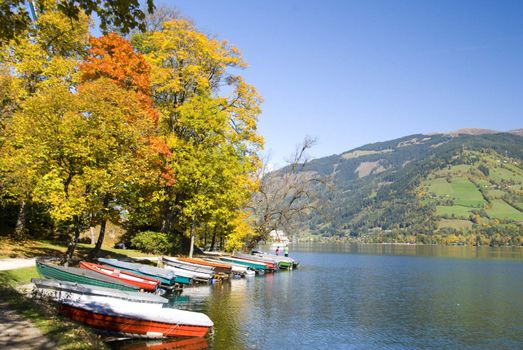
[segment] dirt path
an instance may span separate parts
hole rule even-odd
[[[14,259],[0,259],[0,271],[5,270],[9,270],[27,267],[35,266],[35,260],[34,258],[30,259],[26,259],[16,258]]]
[[[0,301],[0,349],[18,349],[30,349],[49,350],[57,348],[56,344],[44,336],[41,331],[29,322],[12,310],[7,303]]]
[[[41,331],[11,308],[9,304],[0,300],[0,349],[30,349],[49,350],[57,348],[56,344],[43,335]],[[31,259],[0,259],[0,271],[35,266],[35,258]]]

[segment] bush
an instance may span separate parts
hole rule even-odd
[[[143,252],[156,254],[160,254],[167,253],[171,249],[171,245],[168,239],[167,234],[159,232],[149,231],[139,232],[131,241],[132,245],[138,249]]]

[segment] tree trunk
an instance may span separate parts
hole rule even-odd
[[[193,217],[191,226],[190,239],[190,243],[189,258],[191,258],[193,257],[194,245],[194,217]]]
[[[109,201],[110,197],[107,193],[104,197],[103,202],[103,215],[101,223],[99,235],[95,246],[91,252],[90,254],[90,258],[93,259],[98,256],[102,246],[105,235],[107,219],[107,213],[106,213],[109,206]]]
[[[95,228],[94,226],[90,226],[90,234],[91,244],[95,245],[95,231],[94,233]]]
[[[70,242],[67,250],[62,260],[62,264],[65,264],[67,267],[72,261],[72,257],[77,245],[79,239],[80,233],[80,220],[79,218],[76,214],[73,218],[74,228],[74,233],[71,242]]]
[[[27,205],[25,200],[21,202],[20,206],[17,220],[14,233],[15,240],[19,240],[24,238],[26,231],[25,233],[26,213],[26,209]]]
[[[170,207],[167,201],[162,202],[162,222],[160,231],[164,233],[168,233],[171,231],[173,218],[174,217],[172,211],[171,213]]]
[[[94,220],[94,216],[91,212],[90,217],[90,229],[89,227],[90,233],[90,240],[92,245],[96,244],[95,243],[95,229]]]
[[[210,251],[214,251],[215,247],[216,239],[216,235],[217,233],[216,224],[213,230],[213,233],[211,241]]]

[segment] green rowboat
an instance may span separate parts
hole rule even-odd
[[[77,268],[60,266],[44,263],[40,261],[36,261],[36,268],[41,277],[49,279],[53,279],[103,287],[116,289],[126,291],[139,291],[138,287],[116,280],[93,271]]]
[[[291,268],[293,264],[291,262],[287,261],[279,261],[277,262],[280,269],[287,269]]]
[[[267,265],[262,263],[258,263],[241,259],[238,259],[230,257],[220,257],[220,260],[228,262],[230,262],[250,267],[256,270],[263,270],[263,271],[267,269]]]

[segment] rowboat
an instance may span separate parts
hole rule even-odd
[[[266,270],[273,271],[278,269],[278,265],[274,260],[266,259],[262,259],[258,257],[253,257],[249,255],[245,254],[236,254],[232,256],[234,257],[233,258],[251,261],[264,264],[267,266]]]
[[[168,262],[164,262],[164,268],[170,270],[171,270],[177,275],[183,275],[190,276],[191,279],[196,281],[208,283],[213,277],[213,275],[207,273],[197,272],[186,270],[172,265]]]
[[[227,262],[227,266],[228,265],[231,267],[232,273],[237,275],[248,276],[255,275],[255,271],[251,268],[247,266],[238,264],[231,262]],[[217,264],[224,263],[221,261],[216,259],[210,258],[204,258],[204,261],[211,263],[215,263]]]
[[[131,337],[159,338],[172,337],[203,337],[214,324],[208,316],[202,313],[166,308],[159,309],[150,307],[145,304],[141,304],[125,302],[109,303],[86,303],[70,301],[63,301],[60,306],[61,312],[67,317],[107,333]]]
[[[236,254],[232,256],[234,257],[251,260],[258,261],[270,264],[276,268],[280,268],[287,269],[293,265],[288,262],[286,261],[282,261],[282,265],[278,260],[271,258],[273,257],[267,257],[255,255],[250,255],[246,254],[236,253]]]
[[[239,259],[228,256],[224,257],[223,256],[219,258],[221,261],[230,262],[244,266],[246,266],[258,271],[265,271],[269,267],[265,264],[260,262],[260,263],[243,259]]]
[[[183,261],[177,258],[162,256],[162,262],[171,266],[186,270],[191,272],[195,272],[207,274],[212,277],[215,272],[215,268],[211,266],[207,266],[199,265],[194,263]]]
[[[292,258],[283,256],[276,255],[263,252],[264,251],[253,250],[250,254],[255,255],[263,257],[267,257],[275,260],[280,263],[284,261],[289,263],[290,265],[291,263],[292,268],[297,268],[300,262]]]
[[[249,258],[254,260],[266,262],[270,262],[274,263],[281,269],[292,269],[293,266],[292,259],[275,255],[262,254],[258,254],[252,253],[251,255],[245,254],[236,254],[236,256]]]
[[[213,262],[204,260],[199,258],[188,258],[178,257],[177,260],[184,262],[200,265],[212,267],[214,268],[214,272],[219,273],[227,274],[228,275],[232,273],[232,265],[217,262]]]
[[[36,263],[36,267],[38,272],[41,277],[85,284],[130,291],[137,291],[139,288],[133,285],[123,282],[114,279],[92,271],[78,268],[53,265],[44,263],[37,260]]]
[[[80,268],[87,269],[104,275],[118,280],[124,282],[134,285],[146,291],[154,292],[158,289],[160,285],[160,280],[140,275],[130,272],[121,270],[117,268],[81,261],[80,264]]]
[[[119,300],[128,302],[143,303],[153,306],[162,307],[162,305],[168,303],[168,299],[162,297],[155,294],[129,291],[123,291],[104,287],[87,285],[72,282],[44,279],[37,279],[33,278],[31,282],[35,284],[38,296],[48,297],[56,301],[71,300],[85,302],[100,302],[105,303],[112,302]]]
[[[123,270],[132,272],[142,276],[150,277],[159,280],[161,284],[167,286],[171,286],[176,283],[185,284],[189,284],[192,282],[190,277],[181,275],[181,276],[176,275],[174,272],[166,269],[151,266],[135,263],[125,262],[114,259],[99,258],[98,261],[106,265],[116,267]]]

